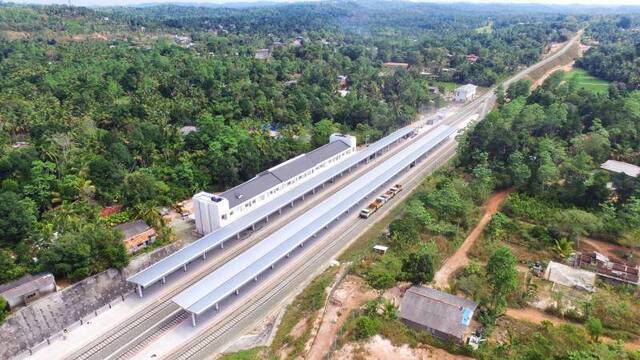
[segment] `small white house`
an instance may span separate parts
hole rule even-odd
[[[461,86],[454,90],[454,101],[461,102],[465,102],[473,100],[475,98],[477,86],[476,86],[472,84],[466,84],[468,85]]]
[[[382,254],[386,254],[387,250],[388,252],[388,248],[387,246],[379,245],[374,245],[373,250],[374,248],[374,251],[379,253]]]

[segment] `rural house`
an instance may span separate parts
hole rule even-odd
[[[474,99],[476,95],[476,92],[477,86],[470,84],[468,84],[463,86],[459,87],[454,90],[454,101],[461,102],[466,102]]]
[[[27,305],[31,302],[45,295],[56,291],[56,284],[54,276],[50,273],[41,273],[36,275],[27,274],[17,280],[0,286],[0,296],[6,300],[10,309],[23,305]]]
[[[452,340],[462,344],[471,332],[469,328],[470,323],[477,306],[475,302],[433,289],[421,287],[413,286],[406,291],[401,301],[399,318],[408,325],[415,328],[428,331],[437,337],[445,341]]]
[[[128,252],[132,253],[153,243],[156,239],[156,231],[145,223],[142,219],[115,226],[115,229],[122,231],[124,234],[123,242]]]

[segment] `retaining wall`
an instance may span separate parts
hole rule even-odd
[[[31,352],[46,346],[50,340],[63,335],[64,329],[70,330],[78,326],[86,318],[95,316],[108,309],[116,302],[123,301],[125,297],[133,294],[134,286],[126,282],[126,277],[142,269],[176,251],[186,244],[183,242],[175,242],[150,252],[133,258],[128,266],[122,270],[111,269],[80,281],[67,288],[51,294],[13,312],[0,327],[0,359],[19,358],[24,358]]]

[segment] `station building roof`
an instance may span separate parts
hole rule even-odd
[[[261,172],[253,178],[243,183],[220,194],[219,196],[228,200],[229,204],[229,208],[233,208],[241,203],[246,201],[281,183],[280,179],[272,173],[268,171]]]
[[[228,200],[230,209],[270,189],[279,184],[297,176],[314,167],[318,164],[348,149],[349,145],[342,141],[338,140],[324,145],[308,153],[300,155],[274,167],[259,174],[255,177],[218,195]]]
[[[412,127],[408,126],[397,130],[344,160],[304,183],[284,193],[278,197],[243,216],[237,220],[205,236],[133,275],[127,278],[129,282],[146,287],[158,281],[211,250],[240,233],[271,214],[338,175],[375,154],[394,142],[414,132]]]
[[[263,272],[344,213],[372,192],[379,188],[412,163],[435,147],[455,132],[455,128],[443,125],[434,129],[424,137],[411,144],[373,169],[365,176],[361,176],[318,204],[244,252],[226,263],[176,296],[172,300],[184,309],[194,314],[199,315],[212,307]]]

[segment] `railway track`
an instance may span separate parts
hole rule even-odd
[[[124,351],[120,351],[109,358],[120,360],[133,358],[138,352],[151,342],[180,324],[184,320],[189,318],[189,314],[182,310],[178,310],[155,327],[152,332],[149,333],[149,336],[142,338]]]
[[[373,222],[367,220],[366,224],[358,222],[348,228],[341,236],[322,247],[307,260],[302,262],[302,266],[296,266],[294,271],[288,274],[263,294],[252,297],[252,301],[246,303],[236,311],[232,311],[210,328],[170,354],[167,359],[202,359],[216,352],[216,348],[226,343],[225,338],[233,334],[234,327],[237,333],[249,328],[259,316],[258,310],[266,306],[271,302],[275,305],[296,285],[300,283],[301,277],[313,278],[313,269],[318,269],[331,258],[347,247],[353,232]],[[454,126],[462,122],[473,114],[478,113],[482,117],[491,109],[495,99],[493,92],[494,88],[490,88],[488,92],[474,100],[466,106],[457,114],[442,122]],[[420,181],[424,175],[432,171],[454,156],[456,148],[452,142],[444,146],[438,158],[425,166],[425,170],[420,171],[411,177],[408,188],[412,190]],[[580,32],[562,49],[553,55],[520,72],[505,82],[507,85],[521,78],[565,53],[572,43],[580,37]],[[374,215],[374,220],[386,213],[412,191],[406,191],[401,198],[381,213]],[[310,252],[309,248],[306,253]]]
[[[84,347],[67,358],[84,360],[95,359],[119,359],[132,357],[147,344],[160,335],[159,331],[163,332],[167,330],[159,330],[157,324],[163,324],[179,310],[178,306],[170,301],[174,296],[190,286],[226,262],[244,251],[277,229],[273,226],[270,231],[250,241],[237,244],[223,253],[209,266],[198,271],[188,280],[180,284],[168,293],[162,295],[160,299],[134,315],[128,320],[96,341]],[[461,122],[477,111],[476,107],[487,99],[486,94],[463,107],[457,114],[442,122],[451,125]],[[371,167],[396,153],[401,148],[394,148],[367,165],[361,167],[348,178],[346,182],[351,181]],[[339,186],[332,186],[329,191],[317,193],[323,195],[311,200],[298,210],[303,211],[338,190]],[[425,134],[424,133],[408,141],[414,141]]]
[[[185,344],[164,358],[174,360],[203,359],[216,352],[218,348],[233,338],[232,328],[236,328],[241,332],[251,327],[256,319],[260,317],[260,310],[266,307],[275,307],[294,289],[314,276],[331,259],[347,248],[350,243],[356,239],[358,234],[372,226],[376,219],[384,215],[410,194],[412,189],[419,185],[424,176],[436,169],[455,155],[455,145],[451,142],[441,148],[437,158],[427,164],[418,172],[411,174],[405,183],[408,190],[389,202],[392,203],[382,211],[372,215],[373,221],[362,221],[358,219],[336,238],[327,242],[319,241],[305,251],[294,264],[289,264],[280,271],[286,274],[283,278],[277,277],[282,281],[272,281],[264,286],[262,293],[251,297],[253,300],[238,307],[235,311],[231,311],[222,318],[216,321],[216,325]],[[285,271],[293,267],[294,271]],[[358,213],[354,213],[356,218]]]
[[[189,279],[181,283],[170,291],[161,295],[157,301],[138,312],[127,320],[100,337],[65,358],[74,360],[109,359],[119,359],[121,355],[127,354],[132,357],[132,349],[141,349],[137,344],[148,343],[147,338],[156,338],[155,330],[158,323],[163,323],[180,308],[171,301],[173,297],[225,263],[277,230],[279,224],[295,216],[295,214],[306,210],[315,205],[328,196],[336,192],[345,183],[351,182],[377,164],[385,160],[399,151],[401,147],[393,147],[387,151],[365,165],[358,166],[347,176],[342,177],[324,191],[318,190],[315,196],[311,195],[301,206],[294,208],[294,212],[290,212],[278,219],[273,219],[271,223],[256,225],[256,231],[243,237],[232,246],[227,246],[225,251],[219,254],[211,264],[202,269],[197,270]],[[242,241],[254,235],[268,225],[270,230],[248,241]],[[424,134],[406,141],[411,143]]]
[[[245,243],[245,245],[240,247],[234,247],[233,252],[224,257],[217,266],[213,266],[198,272],[198,276],[193,278],[186,283],[173,291],[168,295],[164,295],[160,305],[149,311],[162,314],[150,320],[152,316],[146,315],[132,321],[135,324],[124,324],[124,329],[117,331],[107,339],[98,343],[99,350],[90,349],[86,354],[81,354],[79,359],[118,359],[131,357],[145,346],[138,345],[142,344],[146,345],[159,336],[153,325],[157,322],[162,322],[164,318],[169,316],[178,309],[177,305],[171,302],[170,298],[189,286],[194,283],[208,273],[248,248],[270,233],[266,233],[261,238],[254,241]],[[463,121],[477,110],[474,107],[486,100],[486,98],[478,98],[475,102],[469,104],[462,109],[448,121],[444,121],[444,123],[458,123]],[[399,147],[386,153],[378,158],[376,164],[399,151]],[[134,334],[133,340],[125,342],[118,341],[118,337],[121,337],[126,334]],[[361,168],[353,175],[358,176],[369,168],[370,166],[365,169]],[[338,187],[334,187],[336,188],[314,202],[316,202],[336,191]],[[424,133],[409,141],[414,141],[427,133]],[[306,208],[315,204],[310,202],[304,207]],[[118,356],[126,353],[125,357]],[[94,356],[102,353],[103,356]],[[356,177],[350,177],[350,181]],[[455,118],[455,122],[450,120]],[[370,163],[371,166],[376,163]],[[126,336],[128,339],[132,336]]]
[[[175,304],[171,302],[171,298],[226,262],[274,231],[276,227],[272,226],[272,230],[250,241],[240,243],[224,252],[214,263],[199,271],[189,279],[176,287],[168,293],[162,295],[160,300],[155,302],[95,341],[71,355],[66,359],[121,359],[133,357],[143,347],[185,319],[187,315]],[[171,358],[182,359],[193,358],[219,339],[226,333],[271,300],[279,299],[279,295],[286,293],[293,279],[281,283],[267,295],[249,303],[247,309],[228,320],[204,337],[197,337],[180,351],[173,354]],[[488,111],[487,106],[494,96],[492,87],[488,92],[469,103],[456,114],[442,122],[443,124],[456,125],[475,113]],[[300,277],[308,269],[322,263],[319,259],[340,244],[334,241],[324,250],[315,254],[313,258],[295,271],[296,275],[286,277],[290,279]],[[569,47],[567,46],[555,54],[531,67],[520,72],[504,83],[507,84],[520,78],[564,53]],[[347,181],[351,181],[360,173],[397,152],[399,148],[394,148],[352,174]],[[296,211],[303,211],[337,190],[338,186],[332,186],[329,191],[323,192],[313,200],[309,201]],[[455,147],[452,148],[447,159],[455,155]],[[351,234],[354,230],[350,227],[346,234]],[[413,181],[421,175],[414,175]],[[578,34],[569,44],[580,36]],[[433,169],[430,163],[427,169]]]

